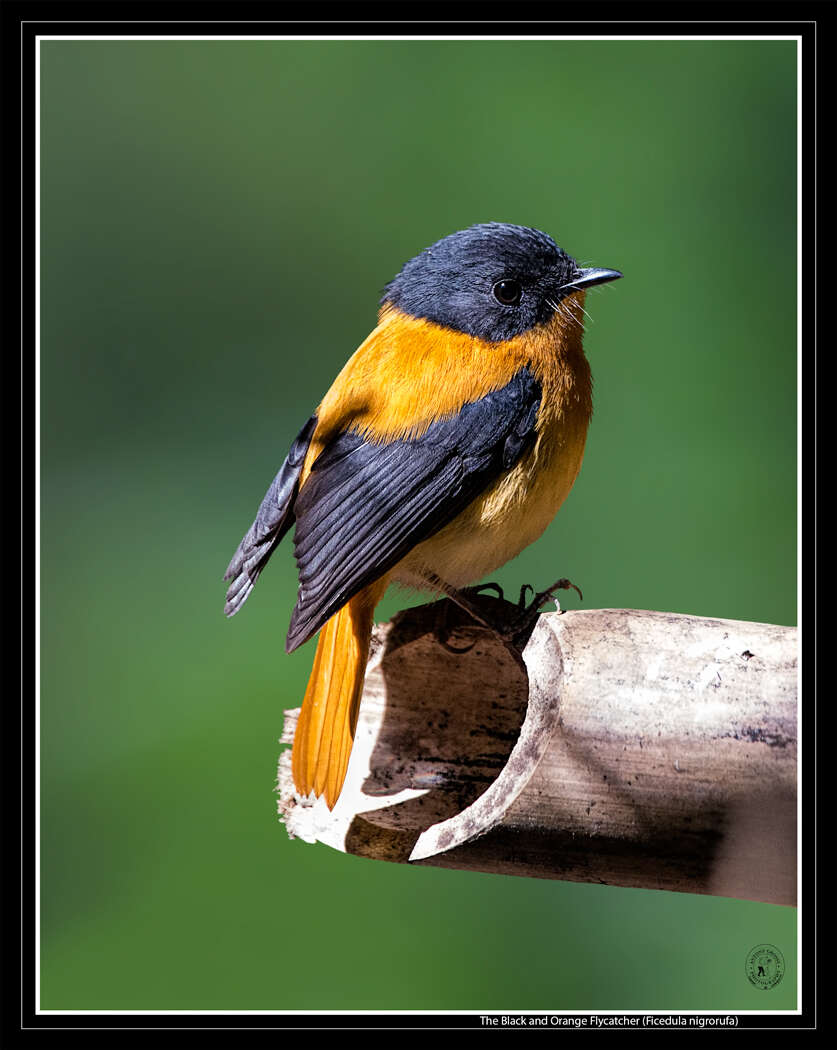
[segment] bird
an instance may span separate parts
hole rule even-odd
[[[450,597],[488,627],[472,598],[476,583],[519,554],[542,534],[571,490],[581,466],[592,409],[592,379],[583,344],[586,290],[623,276],[619,270],[582,266],[538,228],[488,221],[445,236],[410,259],[384,288],[375,327],[346,363],[317,408],[301,428],[228,567],[225,615],[239,612],[273,552],[292,527],[299,586],[285,644],[288,654],[320,632],[294,739],[291,764],[295,788],[301,797],[323,798],[331,811],[344,784],[352,747],[376,607],[391,583]],[[520,622],[535,615],[558,586],[574,586],[564,578],[522,610]]]

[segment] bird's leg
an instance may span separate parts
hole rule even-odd
[[[469,591],[473,594],[481,588],[470,588],[462,590],[458,590],[432,573],[426,573],[425,577],[429,586],[443,594],[466,612],[481,626],[495,632],[495,627],[486,618],[469,596]],[[499,589],[499,585],[493,584],[484,586],[490,586]]]
[[[528,640],[540,614],[541,608],[549,601],[555,601],[560,612],[560,607],[554,592],[564,589],[574,589],[583,601],[582,591],[567,578],[561,578],[544,591],[535,593],[530,603],[526,603],[527,592],[535,589],[526,584],[521,588],[517,613],[502,623],[490,622],[483,608],[478,608],[471,598],[482,590],[491,589],[497,591],[502,600],[502,589],[495,583],[458,590],[433,574],[428,574],[428,583],[447,597],[465,611],[481,626],[489,630],[502,641],[521,649]],[[446,645],[446,637],[440,640],[445,647],[457,651]]]

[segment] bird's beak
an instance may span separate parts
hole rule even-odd
[[[575,275],[573,280],[562,286],[562,291],[572,290],[589,287],[614,280],[623,276],[621,272],[610,269],[592,267],[578,270]]]

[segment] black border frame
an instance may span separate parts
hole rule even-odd
[[[223,1013],[36,1014],[35,1009],[35,820],[31,787],[34,770],[35,708],[34,565],[35,483],[33,442],[35,362],[35,49],[38,35],[318,35],[635,35],[685,35],[800,36],[802,40],[802,254],[806,277],[802,295],[803,350],[802,377],[802,591],[804,616],[802,684],[804,762],[801,780],[804,801],[802,835],[804,858],[802,952],[805,964],[801,1014],[735,1014],[738,1029],[815,1030],[833,1025],[818,1018],[818,954],[827,938],[817,888],[828,885],[824,869],[825,836],[818,835],[824,816],[817,791],[829,736],[821,719],[830,712],[817,706],[817,529],[818,411],[821,388],[818,384],[817,328],[819,228],[832,229],[828,181],[823,199],[817,199],[819,130],[834,127],[833,91],[818,94],[820,61],[836,52],[832,10],[827,3],[797,3],[644,5],[642,18],[636,5],[596,4],[597,21],[545,20],[542,15],[554,7],[522,5],[513,20],[491,15],[498,5],[480,5],[474,19],[444,20],[451,7],[433,4],[420,8],[420,18],[395,21],[382,17],[401,10],[375,3],[375,14],[344,21],[281,19],[282,7],[267,3],[105,3],[53,2],[7,3],[0,8],[4,138],[7,144],[6,163],[0,166],[0,184],[5,192],[7,275],[20,267],[20,547],[21,553],[20,708],[4,704],[7,798],[21,798],[19,888],[8,859],[0,866],[6,918],[4,943],[8,967],[2,987],[2,1026],[14,1046],[35,1031],[209,1031],[337,1029],[481,1029],[480,1014],[405,1013],[401,1014],[245,1014]],[[13,897],[18,897],[20,912],[19,956],[11,958]],[[5,281],[3,318],[7,328],[13,326],[12,281]],[[12,176],[13,130],[19,122],[20,182]],[[14,213],[20,217],[19,259],[11,260]],[[645,1031],[673,1031],[676,1025],[641,1028]],[[707,15],[734,15],[735,19],[710,20]],[[12,841],[7,806],[6,843]],[[676,12],[676,19],[655,16]],[[748,16],[769,13],[768,20]]]

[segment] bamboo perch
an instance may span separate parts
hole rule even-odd
[[[543,614],[522,653],[504,645],[446,601],[409,610],[375,629],[353,752],[344,789],[334,810],[294,794],[288,750],[279,762],[279,809],[290,836],[367,857],[489,872],[710,894],[786,904],[796,903],[796,836],[797,634],[795,628],[646,611],[604,610]],[[475,645],[467,654],[455,655],[438,644],[436,630],[444,613],[453,646]],[[287,711],[283,742],[291,743],[298,711]],[[482,597],[488,615],[496,615],[498,599]]]

